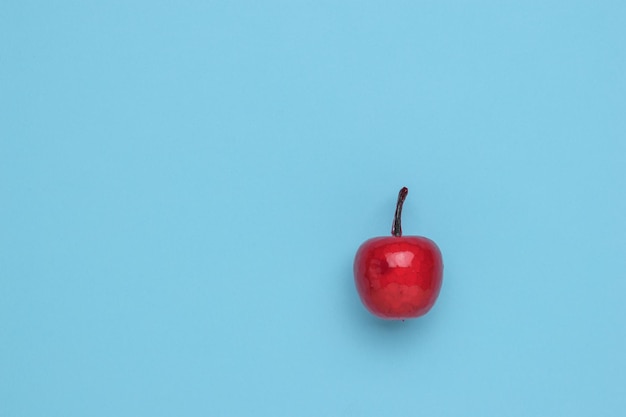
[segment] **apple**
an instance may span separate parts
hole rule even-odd
[[[436,301],[442,284],[443,266],[441,252],[435,243],[428,238],[417,236],[402,236],[401,219],[402,207],[409,190],[404,186],[399,192],[394,219],[390,236],[370,238],[359,247],[354,262],[354,279],[358,293],[365,307],[373,314],[384,319],[404,319],[418,317],[427,313]]]

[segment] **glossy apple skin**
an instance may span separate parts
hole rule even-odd
[[[358,250],[354,262],[354,278],[359,295],[366,308],[373,314],[384,319],[402,319],[418,317],[428,312],[436,301],[442,284],[443,265],[440,251],[434,242],[424,237],[412,236],[391,236],[373,238],[363,243]]]

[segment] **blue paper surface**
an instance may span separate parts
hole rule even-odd
[[[622,416],[626,407],[626,64],[624,2],[310,2],[4,1],[0,6],[0,416],[7,416],[570,416]],[[403,185],[411,189],[404,210],[403,233],[427,236],[439,244],[444,258],[444,283],[438,302],[428,315],[415,321],[387,322],[371,317],[361,305],[352,282],[352,260],[358,246],[368,238],[389,234],[397,192]]]

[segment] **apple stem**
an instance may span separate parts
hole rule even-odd
[[[404,187],[399,191],[398,197],[394,219],[391,232],[393,236],[397,237],[401,237],[402,235],[401,221],[402,207],[408,193],[408,187]]]

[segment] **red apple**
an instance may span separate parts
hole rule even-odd
[[[402,205],[409,191],[405,186],[399,193],[392,230],[392,236],[372,238],[363,243],[358,250],[354,262],[354,279],[360,297],[364,305],[372,314],[385,319],[402,319],[418,317],[427,313],[435,302],[440,290],[442,282],[443,265],[440,251],[434,242],[424,237],[414,236],[402,236],[401,221]]]

